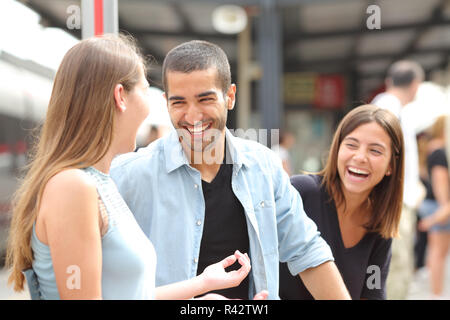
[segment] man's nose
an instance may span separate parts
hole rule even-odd
[[[186,121],[192,125],[194,125],[198,122],[201,122],[203,119],[203,113],[201,109],[202,108],[200,108],[194,104],[190,104],[187,109],[185,116],[185,121]]]

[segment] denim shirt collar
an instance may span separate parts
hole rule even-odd
[[[175,170],[184,165],[190,165],[185,153],[182,147],[176,130],[175,129],[170,131],[164,139],[163,146],[164,149],[165,165],[167,173],[169,173]],[[225,135],[231,158],[231,160],[234,166],[237,166],[237,170],[240,170],[243,165],[248,167],[250,164],[250,162],[243,151],[240,144],[238,139],[225,127]]]

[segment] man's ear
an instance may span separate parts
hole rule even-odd
[[[124,112],[126,109],[126,103],[125,90],[122,84],[117,84],[114,89],[114,96],[116,109],[117,107],[119,111]]]
[[[226,100],[228,110],[232,110],[234,108],[236,96],[236,86],[235,84],[231,84],[228,90],[226,95],[227,97],[227,102]]]

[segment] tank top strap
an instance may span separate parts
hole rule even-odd
[[[110,176],[92,167],[88,167],[83,169],[93,180],[96,186],[99,197],[99,205],[100,211],[103,205],[106,210],[101,211],[102,214],[106,214],[107,222],[108,226],[108,230],[114,228],[118,221],[120,215],[127,214],[131,214],[131,213],[119,193],[116,186]]]

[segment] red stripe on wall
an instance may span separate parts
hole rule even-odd
[[[103,0],[94,0],[94,34],[95,36],[104,34],[103,33]]]

